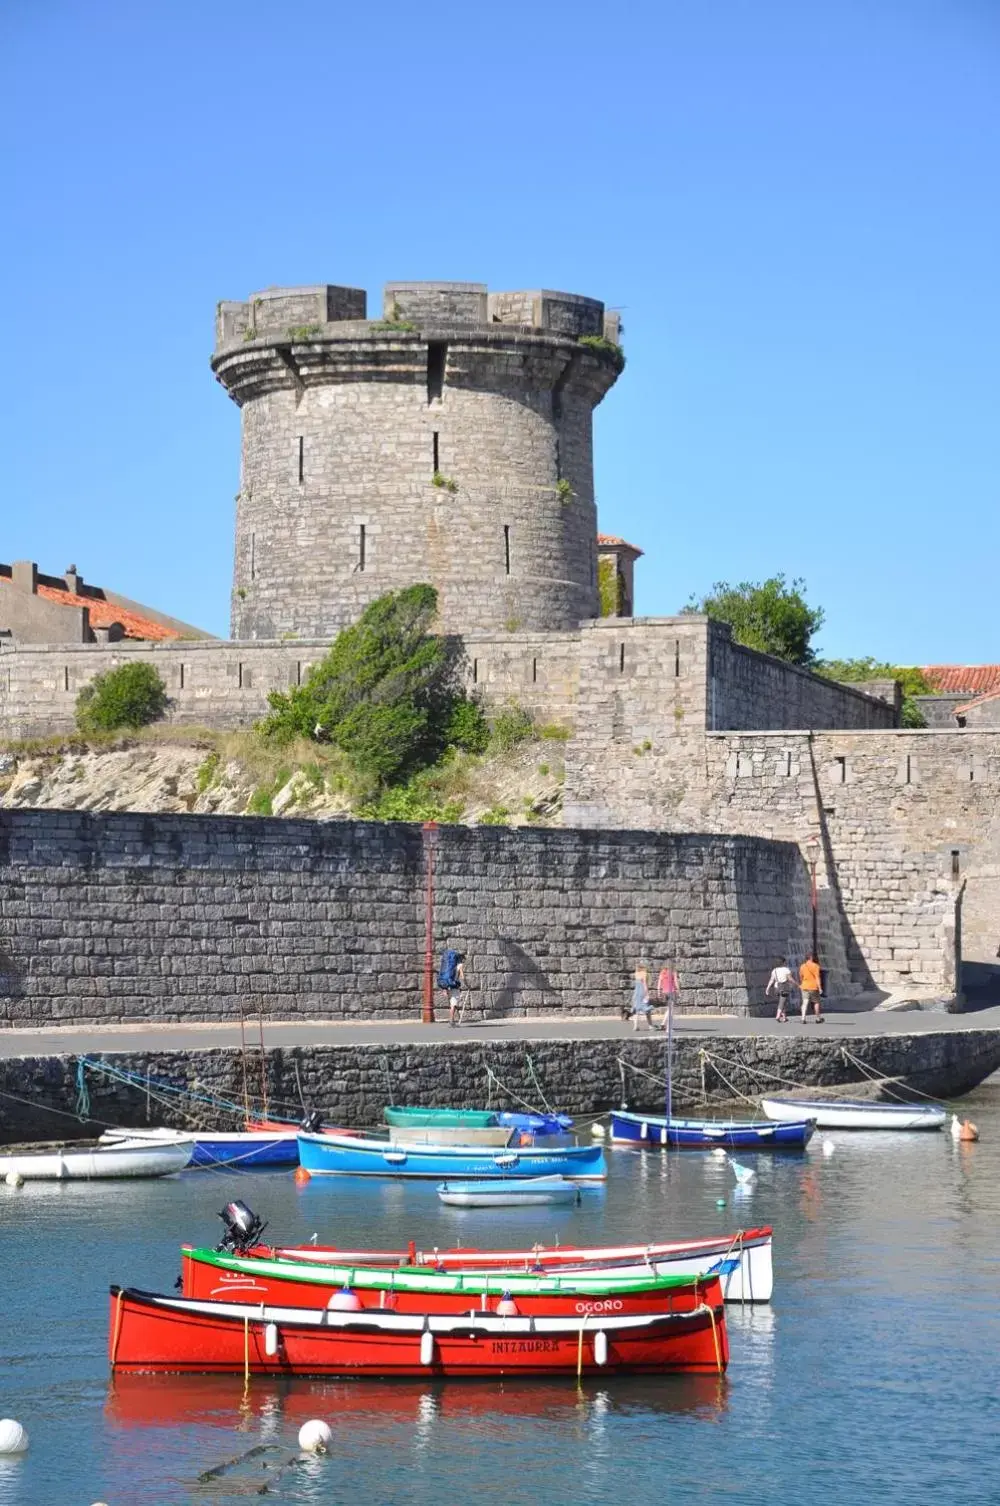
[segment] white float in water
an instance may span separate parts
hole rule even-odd
[[[303,1424],[298,1435],[298,1442],[301,1449],[307,1452],[316,1454],[329,1452],[333,1437],[331,1428],[324,1420],[314,1419]]]
[[[19,1172],[11,1171],[5,1174],[4,1182],[6,1186],[13,1188],[21,1188],[24,1184],[24,1177]]]
[[[824,1156],[828,1158],[835,1153],[835,1144],[831,1139],[827,1138],[822,1141],[822,1152]]]
[[[594,1122],[591,1127],[591,1133],[592,1137],[602,1139],[606,1137],[606,1130],[604,1125],[598,1122]]]
[[[13,1419],[5,1418],[0,1420],[0,1454],[5,1456],[22,1454],[27,1451],[29,1444],[28,1434],[20,1423]]]

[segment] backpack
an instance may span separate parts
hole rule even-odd
[[[439,987],[446,989],[458,987],[458,968],[460,960],[460,953],[452,948],[443,952],[437,981]]]

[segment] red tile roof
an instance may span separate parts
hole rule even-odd
[[[938,665],[922,667],[922,672],[935,691],[942,694],[953,693],[981,696],[1000,690],[1000,665],[963,666],[959,665]]]
[[[990,693],[979,697],[955,708],[954,713],[956,716],[963,715],[972,709],[988,702],[1000,699],[1000,688]]]
[[[642,555],[643,551],[632,545],[623,539],[617,536],[602,534],[598,534],[597,539],[599,548],[609,548],[620,547],[628,549],[638,556]]]
[[[77,595],[66,590],[51,587],[38,583],[37,594],[45,599],[67,607],[86,607],[89,611],[91,628],[104,628],[116,623],[121,624],[127,639],[162,641],[179,639],[181,635],[179,630],[155,622],[136,613],[94,597]],[[5,577],[0,575],[0,585],[12,583]]]

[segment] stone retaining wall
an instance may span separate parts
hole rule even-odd
[[[280,1018],[413,1017],[419,1013],[426,935],[426,851],[421,828],[404,824],[46,811],[0,812],[0,1023],[28,1026],[65,1022],[235,1019],[242,1008]],[[465,952],[472,1005],[484,1015],[611,1011],[629,1000],[633,968],[644,961],[654,973],[669,960],[681,975],[684,1007],[740,1014],[760,1005],[774,954],[804,944],[809,888],[796,847],[760,839],[448,826],[436,832],[433,956],[449,945]]]
[[[663,1039],[640,1037],[634,1040],[453,1041],[401,1046],[324,1046],[267,1051],[267,1078],[271,1109],[297,1116],[304,1108],[321,1111],[329,1124],[377,1126],[389,1100],[416,1106],[520,1107],[522,1099],[540,1105],[540,1090],[551,1105],[578,1116],[597,1115],[621,1104],[624,1084],[629,1107],[641,1112],[663,1112]],[[732,1092],[711,1065],[716,1059],[737,1091],[751,1096],[767,1089],[768,1073],[788,1081],[817,1086],[863,1082],[866,1075],[843,1055],[841,1044],[870,1071],[896,1078],[929,1095],[948,1099],[969,1090],[1000,1066],[1000,1030],[951,1030],[913,1034],[858,1035],[840,1043],[816,1036],[779,1038],[769,1036],[680,1038],[675,1051],[674,1100],[677,1107],[695,1109],[702,1101],[702,1081],[715,1104],[731,1102]],[[21,1057],[0,1061],[0,1142],[82,1135],[105,1124],[193,1126],[170,1089],[191,1089],[242,1104],[244,1063],[238,1050],[113,1053],[106,1060],[116,1068],[151,1077],[166,1090],[160,1100],[93,1068],[84,1072],[91,1120],[78,1119],[78,1062],[71,1056]],[[231,1128],[235,1117],[206,1108],[195,1115],[195,1128]],[[253,1084],[259,1082],[258,1062],[250,1062]],[[491,1100],[487,1067],[495,1074]]]

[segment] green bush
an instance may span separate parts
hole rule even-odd
[[[624,602],[624,582],[614,560],[608,556],[598,559],[598,579],[599,613],[600,617],[615,617],[621,614]]]
[[[214,782],[217,775],[220,763],[220,754],[216,751],[211,751],[196,771],[196,788],[198,795],[204,794]]]
[[[926,726],[926,720],[914,697],[933,693],[933,688],[919,667],[894,665],[868,657],[854,659],[821,661],[815,667],[817,673],[841,683],[853,683],[881,679],[894,679],[900,682],[903,694],[901,716],[901,726],[908,728],[921,728]]]
[[[811,641],[824,622],[824,609],[810,607],[804,597],[805,583],[800,578],[787,583],[784,574],[778,574],[762,582],[742,582],[734,586],[726,582],[717,582],[706,596],[699,600],[691,599],[681,612],[700,614],[730,623],[735,642],[801,666],[809,667],[816,661]]]
[[[606,355],[611,358],[618,374],[625,368],[625,357],[621,346],[603,336],[595,335],[583,335],[578,337],[577,343],[598,353]]]
[[[507,702],[505,706],[493,715],[490,720],[490,749],[500,752],[505,752],[534,735],[535,731],[533,719],[529,713],[514,702]]]
[[[325,658],[311,669],[304,684],[285,694],[274,691],[269,697],[271,713],[258,728],[265,738],[282,744],[298,736],[332,743],[346,754],[356,778],[368,793],[404,782],[415,772],[436,763],[450,744],[479,750],[486,745],[482,713],[467,700],[460,686],[455,648],[445,639],[429,633],[437,608],[437,593],[430,585],[418,585],[381,597],[367,607],[358,622],[340,633]]]
[[[165,684],[154,666],[144,661],[134,661],[98,675],[79,691],[76,703],[76,720],[80,731],[88,734],[113,731],[124,728],[137,729],[159,719],[166,709],[168,702]]]
[[[479,825],[496,826],[509,824],[511,813],[507,807],[497,804],[482,814],[479,818]]]

